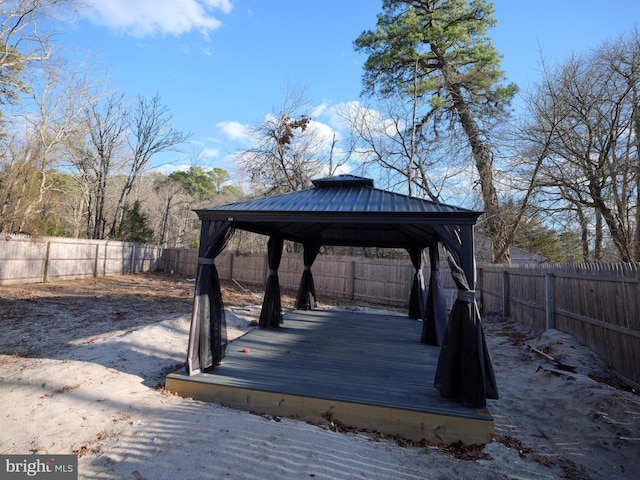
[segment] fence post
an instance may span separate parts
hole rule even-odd
[[[95,255],[94,264],[94,278],[97,278],[98,276],[98,270],[99,254],[99,250],[100,244],[98,243],[96,243]]]
[[[502,304],[503,320],[510,316],[509,297],[510,296],[509,291],[509,272],[505,270],[502,276],[502,287],[503,293]]]
[[[355,261],[351,261],[351,266],[349,274],[350,278],[349,280],[350,282],[350,286],[349,284],[350,290],[350,300],[354,300],[355,296],[355,291],[356,269],[356,263]]]
[[[233,277],[234,261],[234,256],[233,252],[230,252],[229,257],[230,258],[229,263],[230,263],[229,268],[229,281],[233,281]]]
[[[50,249],[51,241],[48,241],[46,247],[45,257],[44,262],[43,283],[46,283],[48,274],[50,258]]]
[[[167,246],[162,246],[161,249],[161,255],[160,259],[164,260],[163,261],[163,266],[162,270],[165,274],[167,271],[168,264],[169,258],[169,250]]]
[[[269,274],[268,255],[267,253],[263,258],[263,281],[266,286],[266,284]]]
[[[553,273],[546,273],[545,276],[546,298],[545,304],[546,318],[546,330],[553,329],[555,328],[555,302],[554,298],[555,292],[555,280],[554,282],[555,277]]]
[[[135,269],[136,251],[137,249],[136,244],[133,244],[131,248],[130,267],[128,272],[132,274],[135,273]]]
[[[482,312],[484,310],[483,305],[483,268],[477,268],[477,273],[476,294],[475,296],[478,303],[479,310]]]
[[[180,253],[180,249],[176,249],[176,254],[174,260],[174,268],[172,272],[178,274],[179,272],[178,267],[179,269],[179,261]]]

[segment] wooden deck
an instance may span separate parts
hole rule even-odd
[[[493,419],[487,410],[468,408],[442,398],[433,386],[439,348],[419,343],[422,323],[402,316],[328,310],[293,311],[285,315],[283,325],[278,329],[257,329],[231,343],[223,364],[209,373],[187,376],[184,370],[168,374],[165,388],[182,396],[215,402],[238,409],[277,416],[290,416],[316,422],[326,422],[328,418],[356,428],[369,429],[418,441],[424,439],[434,443],[448,444],[460,441],[466,444],[482,444],[490,442],[494,427]]]

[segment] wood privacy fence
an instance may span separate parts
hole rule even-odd
[[[324,298],[344,298],[352,301],[400,307],[408,307],[411,284],[413,280],[414,269],[409,260],[341,256],[319,255],[315,261],[312,268],[315,288],[320,301]],[[224,251],[214,260],[221,280],[234,280],[242,284],[264,285],[269,272],[266,254],[237,255],[229,251]],[[178,249],[166,249],[161,268],[167,272],[173,271],[185,275],[196,275],[198,254],[197,250]],[[302,255],[284,253],[278,271],[279,280],[281,287],[294,290],[298,288],[304,267]],[[443,284],[447,290],[449,304],[453,303],[453,282],[446,270],[442,270],[441,275]],[[424,271],[426,282],[429,276],[429,268],[425,267]]]
[[[553,328],[569,333],[598,354],[623,377],[632,384],[640,384],[640,264],[545,264],[541,265],[484,265],[479,271],[479,287],[484,311],[501,311],[503,315],[538,332]]]
[[[640,264],[584,264],[500,265],[484,264],[478,271],[477,289],[480,293],[480,302],[484,311],[501,311],[505,316],[538,332],[554,328],[570,333],[598,354],[622,376],[634,384],[640,384]],[[0,285],[42,282],[151,271],[173,272],[196,277],[198,253],[196,249],[164,249],[160,247],[114,241],[53,238],[26,238],[0,236]],[[312,268],[318,298],[343,298],[360,302],[406,308],[414,272],[409,260],[319,255]],[[225,250],[215,261],[221,280],[232,280],[249,285],[264,285],[268,274],[267,254],[240,255]],[[281,287],[294,290],[298,288],[303,268],[302,254],[284,253],[278,273]],[[441,265],[441,276],[449,307],[453,302],[456,290],[446,265]],[[426,266],[424,272],[427,282],[430,269]]]
[[[157,271],[162,255],[162,247],[107,240],[91,240],[51,237],[35,238],[10,235],[0,235],[0,285],[34,283],[140,272]]]

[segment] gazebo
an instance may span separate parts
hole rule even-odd
[[[188,346],[187,375],[213,371],[223,360],[227,347],[225,314],[215,260],[225,247],[236,229],[268,235],[268,263],[269,270],[259,323],[260,327],[276,329],[283,323],[278,272],[284,239],[303,245],[304,264],[295,307],[300,310],[313,310],[316,297],[312,273],[312,267],[321,246],[348,246],[402,248],[408,251],[415,271],[409,304],[408,317],[423,320],[421,342],[441,346],[434,384],[441,396],[471,407],[485,407],[487,398],[496,399],[498,395],[493,369],[486,345],[479,312],[475,300],[474,226],[481,212],[466,209],[375,188],[371,179],[348,175],[313,180],[313,188],[295,192],[197,210],[201,223],[199,254],[194,303]],[[439,274],[439,244],[446,253],[458,294],[451,311],[448,315]],[[426,248],[429,252],[430,276],[427,289],[422,273],[423,252]]]

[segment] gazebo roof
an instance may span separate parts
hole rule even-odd
[[[304,243],[313,242],[324,245],[394,247],[425,246],[446,225],[458,226],[475,224],[481,212],[466,209],[375,188],[371,179],[349,175],[341,175],[312,181],[314,188],[295,192],[196,210],[201,220],[220,221],[232,221],[236,228],[266,235],[277,234],[288,240]]]

